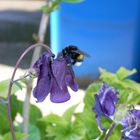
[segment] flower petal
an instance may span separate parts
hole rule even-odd
[[[95,98],[95,102],[93,108],[94,113],[95,112],[97,116],[102,117],[100,116],[105,116],[104,112],[102,111],[102,107],[99,100],[97,93],[94,97]]]
[[[122,123],[121,123],[123,126],[122,135],[124,139],[125,140],[139,140],[140,138],[140,110],[132,109],[134,110],[129,110],[129,115],[128,115],[124,118],[122,119]]]
[[[68,91],[67,87],[64,81],[63,82],[63,86],[61,90],[60,88],[57,84],[55,80],[56,79],[53,79],[53,83],[50,93],[50,100],[55,103],[60,103],[65,102],[70,99],[70,95]]]
[[[115,110],[115,106],[112,100],[108,97],[103,101],[102,105],[102,109],[103,111],[109,118],[114,114]]]
[[[71,87],[70,88],[74,91],[78,91],[78,85],[75,80],[74,78],[73,71],[71,66],[67,66],[66,74],[65,79],[67,85]]]
[[[97,95],[98,95],[100,103],[102,107],[102,110],[106,116],[110,117],[109,118],[114,114],[115,110],[115,104],[118,100],[118,93],[114,88],[110,87],[108,87],[104,82],[103,84]]]
[[[41,66],[45,64],[45,61],[47,61],[47,64],[49,60],[50,62],[50,58],[54,56],[54,55],[47,52],[45,53],[34,63],[33,67],[39,74]]]
[[[37,102],[41,102],[45,99],[48,94],[49,94],[52,83],[51,76],[51,68],[50,70],[51,60],[52,54],[46,53],[42,55],[39,59],[40,60],[37,60],[33,67],[37,70],[38,74],[37,84],[33,92],[34,97],[37,98]]]
[[[52,83],[49,78],[45,77],[46,78],[41,78],[38,82],[37,86],[34,88],[33,95],[37,100],[37,102],[41,102],[46,98],[50,91],[51,85]]]
[[[55,59],[53,63],[52,64],[52,71],[57,83],[62,90],[62,86],[64,86],[62,84],[65,78],[66,68],[66,61],[63,59]]]
[[[100,130],[105,131],[105,128],[103,128],[100,120],[100,117],[96,115],[96,120],[100,129]]]

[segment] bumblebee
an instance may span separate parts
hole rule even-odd
[[[73,45],[70,45],[66,47],[62,50],[63,57],[67,57],[67,56],[71,58],[71,64],[73,65],[80,66],[82,63],[84,59],[84,55],[85,56],[89,57],[90,56],[86,53],[78,49],[78,47]]]

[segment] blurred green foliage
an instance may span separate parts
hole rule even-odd
[[[101,73],[100,79],[105,82],[109,85],[115,87],[119,92],[120,96],[119,103],[124,103],[124,100],[126,103],[133,104],[137,104],[140,100],[139,101],[140,91],[140,84],[134,81],[129,78],[130,76],[136,73],[136,70],[134,69],[131,71],[128,70],[123,67],[122,67],[115,73],[111,73],[103,69],[100,69],[100,73]]]
[[[28,137],[29,140],[85,140],[93,140],[97,139],[99,140],[103,140],[106,132],[101,132],[98,127],[95,117],[95,113],[91,110],[94,103],[94,96],[98,91],[101,87],[102,81],[106,82],[107,84],[116,88],[119,92],[119,104],[123,103],[130,104],[136,104],[139,102],[140,92],[140,84],[128,78],[132,75],[137,71],[135,69],[130,71],[122,67],[115,73],[111,73],[103,69],[100,69],[101,74],[100,77],[100,81],[94,82],[90,85],[86,91],[85,96],[83,100],[84,104],[83,112],[75,112],[75,111],[79,104],[74,105],[70,108],[61,116],[55,114],[51,114],[43,117],[40,110],[35,106],[31,104],[30,107],[30,115],[29,136],[22,134],[22,123],[18,123],[18,121],[16,126],[15,124],[15,129],[18,140],[20,140],[25,137]],[[1,102],[0,105],[0,140],[11,140],[11,136],[9,131],[9,127],[7,115],[6,104]],[[22,116],[22,110],[23,102],[18,100],[14,93],[11,97],[12,118],[15,122],[16,115],[19,114]],[[121,127],[122,126],[118,125],[110,136],[109,140],[116,140],[120,139],[121,135]],[[8,85],[6,81],[0,83],[0,96],[5,97],[6,92]],[[107,131],[112,123],[112,121],[104,117],[101,119],[104,129],[105,127]],[[15,85],[13,88],[13,93],[20,89]]]

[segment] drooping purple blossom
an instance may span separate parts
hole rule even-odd
[[[64,58],[62,54],[59,54],[57,58],[55,60],[53,54],[46,52],[48,53],[43,54],[36,62],[33,67],[36,71],[38,76],[37,83],[36,87],[34,88],[33,95],[37,100],[37,102],[42,102],[48,95],[50,92],[50,100],[55,103],[59,103],[64,102],[70,99],[70,95],[68,91],[67,86],[69,86],[72,90],[77,91],[78,89],[78,85],[75,80],[74,72],[73,72],[71,63],[70,58],[65,57]],[[68,60],[69,58],[69,62]]]
[[[103,83],[102,86],[99,91],[95,96],[94,99],[95,97],[95,102],[93,108],[93,110],[96,114],[96,118],[98,125],[99,126],[101,130],[105,130],[104,129],[101,124],[100,119],[102,116],[106,116],[107,118],[112,119],[115,112],[116,107],[115,106],[115,105],[118,100],[118,92],[112,87],[107,86],[107,84]]]
[[[44,100],[49,93],[52,85],[52,80],[51,76],[52,78],[51,66],[50,68],[51,62],[52,60],[54,55],[49,53],[44,53],[35,63],[33,66],[34,69],[36,70],[38,79],[37,80],[37,84],[35,88],[34,87],[33,95],[37,100],[37,102],[40,102]]]
[[[122,119],[121,123],[123,127],[122,134],[123,139],[126,140],[140,140],[140,110],[132,109],[134,110],[129,110],[127,116],[123,119]]]

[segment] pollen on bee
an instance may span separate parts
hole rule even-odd
[[[77,58],[78,60],[82,60],[84,57],[83,53],[82,55],[81,53]]]

